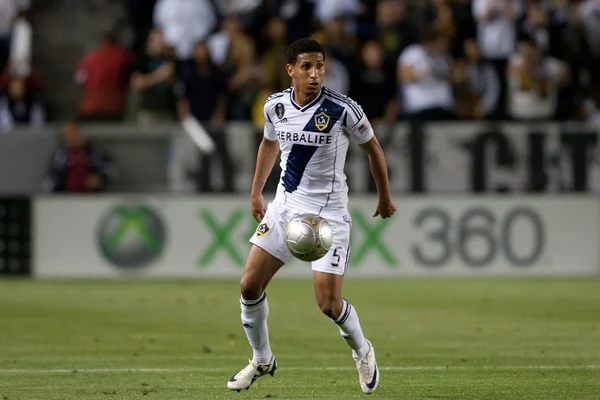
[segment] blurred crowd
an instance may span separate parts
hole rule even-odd
[[[266,96],[292,85],[285,71],[285,50],[288,44],[301,37],[312,37],[324,44],[327,54],[326,86],[351,96],[363,106],[367,115],[384,130],[397,120],[500,119],[527,120],[600,120],[600,0],[431,0],[427,1],[393,0],[129,0],[125,2],[130,39],[125,45],[116,30],[107,31],[98,47],[84,55],[74,70],[74,80],[82,89],[78,115],[84,121],[135,121],[141,125],[172,121],[190,115],[219,129],[226,121],[249,120],[262,125],[262,106]],[[0,0],[0,66],[5,66],[1,81],[0,126],[6,128],[18,123],[40,124],[44,121],[43,106],[36,94],[41,89],[34,71],[10,62],[17,20],[30,6],[28,0]]]
[[[32,29],[25,16],[31,5],[31,0],[0,0],[0,132],[7,130],[19,124],[42,125],[45,121],[45,111],[39,95],[42,88],[41,80],[37,72],[32,69],[31,61],[32,57]]]
[[[126,15],[106,31],[99,43],[73,66],[73,84],[81,89],[75,119],[63,128],[63,143],[54,153],[45,187],[48,191],[102,191],[116,174],[109,156],[87,140],[80,130],[80,122],[131,122],[144,126],[180,121],[194,117],[205,126],[216,143],[225,178],[225,191],[233,191],[232,162],[223,130],[227,121],[252,121],[259,131],[264,123],[262,110],[265,98],[292,85],[285,69],[287,45],[302,37],[311,37],[323,43],[327,57],[325,85],[357,100],[371,120],[383,142],[396,121],[469,120],[578,120],[600,128],[600,0],[122,0],[114,1]],[[28,11],[32,10],[31,0],[0,0],[0,133],[20,124],[41,125],[46,121],[44,101],[54,94],[44,92],[43,82],[32,63],[35,49]],[[210,188],[210,157],[202,158],[201,188]],[[97,4],[114,0],[95,0]]]

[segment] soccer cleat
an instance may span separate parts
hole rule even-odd
[[[363,392],[367,394],[373,393],[378,387],[380,376],[375,357],[374,349],[370,341],[366,340],[369,345],[369,352],[362,358],[354,357],[358,369],[360,386]]]
[[[250,360],[248,365],[228,381],[227,385],[229,389],[238,391],[239,392],[243,389],[248,390],[252,383],[258,378],[267,374],[273,376],[275,371],[277,368],[277,362],[273,355],[268,364],[259,364],[253,360]]]

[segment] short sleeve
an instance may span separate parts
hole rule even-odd
[[[266,102],[264,108],[264,117],[265,121],[264,132],[264,136],[267,140],[272,141],[277,140],[277,136],[274,125],[270,116],[270,114],[272,111],[272,104]]]
[[[346,107],[346,113],[344,117],[344,126],[347,133],[359,144],[363,144],[371,140],[374,135],[374,133],[370,123],[367,117],[364,113],[359,104],[348,98],[348,103]]]

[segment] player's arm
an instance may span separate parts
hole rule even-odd
[[[254,197],[258,195],[262,196],[262,192],[273,167],[279,152],[279,144],[278,140],[272,141],[266,138],[263,138],[258,151],[256,166],[251,195]]]
[[[265,121],[264,136],[259,147],[257,157],[255,172],[251,192],[252,214],[258,223],[262,220],[266,212],[266,208],[264,206],[263,189],[276,161],[279,151],[279,142],[273,125],[265,109]]]
[[[371,172],[375,181],[378,193],[378,203],[377,208],[373,216],[375,217],[379,215],[383,218],[387,218],[392,216],[396,210],[396,208],[392,200],[389,186],[388,173],[384,153],[375,135],[368,141],[359,146],[367,153]]]
[[[383,150],[375,135],[368,119],[364,114],[361,107],[357,103],[350,101],[349,106],[346,111],[344,122],[346,131],[360,146],[368,155],[371,172],[375,180],[378,192],[378,201],[377,208],[373,216],[380,216],[385,219],[392,216],[396,209],[391,197],[388,178],[387,167]]]

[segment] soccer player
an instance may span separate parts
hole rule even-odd
[[[367,118],[359,105],[348,97],[322,86],[325,70],[325,55],[321,44],[311,39],[300,39],[288,47],[286,69],[293,82],[293,87],[268,97],[264,106],[265,123],[264,136],[259,148],[251,195],[252,214],[259,223],[257,230],[250,240],[252,245],[240,283],[241,320],[253,352],[253,357],[249,364],[229,380],[227,387],[234,390],[248,389],[257,378],[267,374],[273,375],[278,366],[270,346],[267,321],[269,310],[265,289],[272,278],[291,256],[285,244],[285,231],[287,224],[295,215],[309,213],[319,214],[330,223],[333,231],[333,246],[324,257],[312,263],[316,299],[321,311],[338,325],[341,335],[350,347],[358,370],[360,386],[364,394],[376,391],[380,377],[372,344],[364,336],[356,310],[347,299],[342,298],[342,287],[349,261],[351,218],[347,208],[348,194],[344,166],[350,139],[356,141],[367,154],[378,191],[378,203],[373,217],[389,218],[394,214],[396,208],[391,198],[384,154]],[[262,191],[281,148],[282,173],[275,198],[265,210]]]

